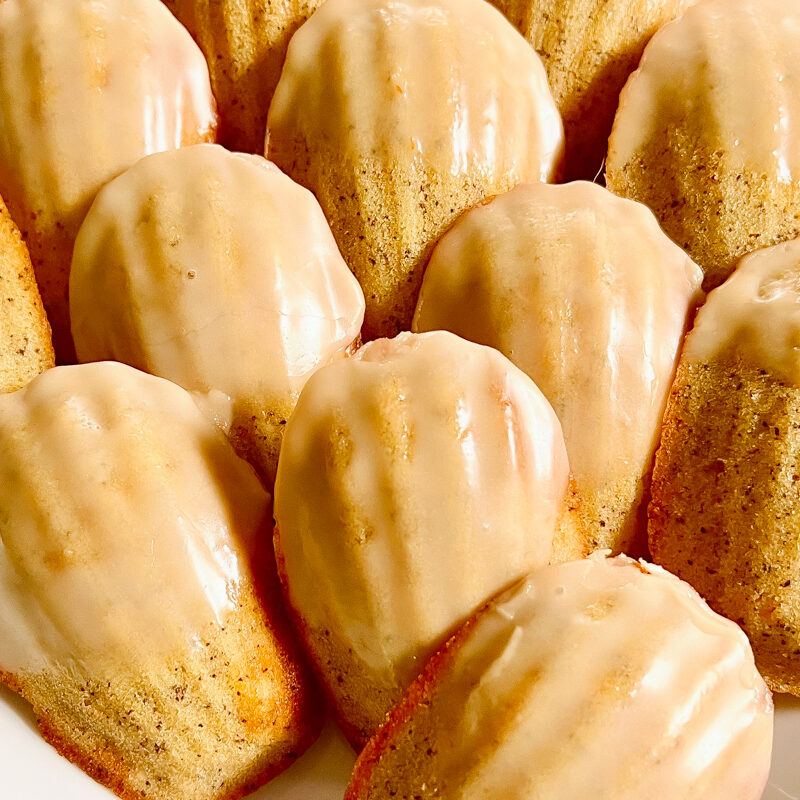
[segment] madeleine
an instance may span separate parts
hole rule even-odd
[[[551,180],[559,166],[563,142],[562,126],[539,58],[502,15],[482,0],[327,0],[293,37],[268,116],[267,156],[318,197],[345,259],[363,287],[366,300],[365,339],[388,336],[409,328],[423,272],[434,243],[460,213],[484,198],[505,191],[523,180]]]

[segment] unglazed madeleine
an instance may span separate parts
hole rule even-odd
[[[233,154],[216,145],[205,144],[151,155],[110,183],[99,194],[81,228],[75,246],[70,285],[71,326],[80,361],[115,359],[177,382],[186,389],[230,396],[231,436],[238,452],[253,463],[268,486],[273,484],[283,429],[305,380],[318,368],[342,356],[358,337],[364,313],[363,293],[341,256],[323,214],[313,196],[260,156]]]
[[[650,518],[650,546],[655,559],[694,585],[716,610],[739,623],[750,637],[759,667],[772,689],[800,694],[800,357],[800,239],[748,255],[723,285],[711,293],[687,339],[665,418],[664,433],[654,469]]]
[[[410,325],[422,274],[433,244],[460,212],[486,197],[509,189],[523,180],[547,180],[554,175],[562,151],[562,128],[539,58],[500,13],[481,0],[328,0],[293,37],[268,116],[267,155],[296,180],[311,189],[320,201],[345,258],[364,289],[367,303],[364,337],[391,336]]]
[[[102,185],[148,153],[213,139],[217,119],[205,59],[188,34],[158,0],[2,0],[0,10],[0,189],[28,244],[45,306],[53,327],[56,352],[61,361],[74,359],[68,319],[68,274],[74,238],[93,197]]]
[[[636,67],[645,45],[659,27],[678,16],[699,0],[559,0],[489,0],[519,29],[541,56],[552,92],[564,122],[566,145],[565,175],[569,179],[593,179],[601,170],[620,92],[627,78]]]
[[[723,281],[741,256],[760,248],[796,237],[800,231],[800,72],[795,68],[800,58],[800,3],[796,0],[704,0],[654,36],[622,94],[609,145],[606,180],[613,192],[641,201],[651,207],[667,233],[692,256],[705,272],[704,289],[712,288]]]
[[[234,150],[256,153],[263,153],[268,108],[283,65],[288,43],[292,35],[324,0],[201,0],[168,0],[167,5],[191,33],[205,54],[210,70],[212,87],[219,106],[220,120],[219,141]]]
[[[621,199],[595,184],[579,182],[566,185],[524,184],[463,215],[435,247],[424,278],[413,326],[415,331],[445,329],[501,351],[529,375],[549,399],[561,422],[590,547],[638,554],[645,551],[647,486],[662,416],[687,321],[699,294],[702,272],[660,229],[649,210],[640,204]]]
[[[373,341],[349,359],[320,370],[308,381],[287,427],[275,489],[276,551],[284,588],[297,623],[350,741],[361,745],[376,730],[387,710],[400,698],[434,648],[484,600],[527,571],[547,564],[553,555],[553,541],[568,489],[568,462],[559,423],[549,404],[531,381],[499,353],[442,331]]]
[[[767,781],[772,740],[772,698],[755,667],[747,640],[735,625],[712,612],[691,587],[659,569],[626,558],[593,558],[543,569],[496,599],[461,629],[432,659],[358,759],[345,800],[377,800],[400,798],[539,800],[668,798],[672,800],[758,800]]]
[[[282,609],[269,536],[270,499],[249,466],[237,456],[184,390],[166,381],[111,362],[51,369],[17,392],[0,396],[0,678],[31,703],[44,736],[63,754],[124,798],[211,800],[242,797],[285,766],[308,744],[317,729],[317,703],[304,669],[299,666]]]
[[[18,230],[0,197],[0,392],[9,392],[20,388],[45,369],[54,366],[54,357],[50,327],[42,305],[29,254]]]

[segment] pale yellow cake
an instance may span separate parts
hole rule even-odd
[[[706,291],[721,283],[744,254],[800,235],[800,74],[796,68],[800,55],[800,4],[795,0],[703,0],[678,19],[662,28],[647,45],[640,66],[624,88],[609,144],[606,177],[607,186],[616,193],[643,202],[651,208],[668,235],[704,269]]]
[[[43,308],[28,251],[17,228],[0,197],[0,392],[9,392],[20,388],[42,371],[55,365],[50,326]]]
[[[562,126],[539,57],[498,11],[483,0],[327,0],[293,38],[268,115],[267,155],[293,178],[316,193],[345,259],[363,287],[366,300],[365,339],[392,335],[409,328],[423,272],[434,243],[461,212],[476,203],[526,180],[548,180],[557,175],[563,144]]]
[[[70,282],[71,327],[80,361],[114,359],[172,380],[191,391],[205,394],[213,412],[228,429],[237,451],[254,465],[269,489],[273,484],[282,435],[301,388],[314,370],[345,356],[359,337],[364,311],[363,293],[339,252],[316,198],[260,156],[231,153],[217,145],[203,144],[148,156],[102,189],[80,229],[75,245]]]
[[[486,798],[509,800],[644,800],[760,800],[770,769],[773,711],[771,695],[755,667],[748,641],[736,625],[712,612],[691,587],[660,569],[625,558],[594,558],[541,569],[492,602],[461,628],[430,662],[359,757],[344,800],[475,800]]]
[[[294,761],[312,741],[319,727],[323,707],[301,662],[281,602],[270,538],[272,504],[251,468],[240,458],[182,388],[123,365],[110,362],[50,369],[19,391],[0,397],[0,679],[31,703],[43,736],[63,754],[125,800],[232,800],[249,793]]]
[[[579,538],[569,552],[554,543],[569,491],[569,466],[560,426],[551,407],[529,378],[498,352],[444,332],[407,334],[366,344],[351,358],[322,369],[308,381],[287,427],[275,487],[276,550],[288,603],[347,737],[362,746],[420,670],[429,654],[485,599],[531,569],[546,565],[553,558],[578,557],[584,552]]]
[[[630,74],[636,67],[646,43],[660,27],[681,14],[699,0],[490,0],[521,32],[541,56],[552,92],[564,122],[566,145],[565,178],[593,180],[602,171],[608,140],[622,87]]]
[[[74,360],[68,313],[68,277],[74,237],[95,195],[101,186],[148,153],[214,139],[216,123],[215,105],[203,56],[188,34],[159,1],[138,0],[2,0],[0,10],[0,190],[29,247],[42,298],[52,326],[56,352],[61,363]]]
[[[759,668],[772,689],[800,694],[800,410],[800,239],[746,256],[725,283],[710,294],[687,340],[666,414],[664,431],[653,474],[649,537],[653,558],[694,585],[714,609],[740,624],[751,640]]]
[[[700,299],[701,270],[660,229],[651,212],[643,205],[619,198],[595,184],[576,182],[565,185],[524,184],[464,214],[437,244],[425,274],[412,328],[416,331],[444,329],[500,350],[532,378],[554,407],[563,428],[589,548],[639,555],[646,551],[646,508],[649,478],[666,400],[685,330]]]
[[[263,154],[268,108],[284,62],[288,43],[292,35],[324,0],[169,0],[167,4],[179,20],[185,25],[201,48],[208,62],[213,90],[218,103],[220,119],[219,141],[232,150]]]

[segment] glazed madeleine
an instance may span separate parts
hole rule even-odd
[[[647,490],[664,407],[688,320],[700,295],[701,270],[661,230],[649,210],[593,184],[578,182],[566,185],[524,184],[463,215],[436,246],[425,275],[413,324],[415,331],[446,329],[471,340],[499,349],[534,380],[553,406],[561,421],[590,549],[605,548],[637,555],[645,552]]]
[[[109,362],[50,369],[19,391],[0,396],[0,678],[32,704],[42,734],[62,753],[123,798],[226,800],[243,796],[289,764],[310,742],[318,728],[319,702],[299,661],[281,602],[270,541],[271,500],[248,465],[242,461],[182,388],[122,365]]]
[[[68,315],[68,276],[74,238],[91,201],[101,186],[148,153],[214,139],[216,122],[215,105],[203,56],[188,34],[158,0],[2,0],[0,12],[0,190],[29,247],[41,293],[53,329],[56,352],[61,362],[74,359]]]
[[[42,371],[54,365],[54,355],[49,324],[42,303],[28,251],[21,237],[19,230],[11,218],[5,205],[0,197],[0,392],[9,392],[20,388]]]
[[[500,13],[481,0],[328,0],[293,37],[268,116],[267,155],[292,177],[315,193],[330,223],[344,257],[363,287],[366,299],[365,339],[392,335],[409,327],[422,275],[434,243],[463,210],[524,180],[548,180],[557,173],[563,144],[562,126],[539,58]]]
[[[699,0],[558,0],[490,0],[528,40],[542,58],[553,95],[564,122],[566,145],[565,172],[567,179],[593,179],[601,172],[620,92],[630,74],[636,67],[647,42],[660,27],[681,14]]]
[[[800,240],[793,240],[746,256],[725,283],[711,293],[687,339],[666,414],[664,431],[654,470],[649,532],[650,548],[656,560],[692,584],[718,612],[737,622],[750,637],[759,668],[772,689],[800,694],[800,418]]]
[[[143,159],[101,191],[82,225],[76,242],[70,281],[70,304],[74,339],[80,361],[115,359],[169,379],[190,390],[229,397],[223,408],[236,450],[253,463],[268,487],[273,483],[284,425],[306,380],[317,368],[343,356],[358,338],[365,308],[362,291],[342,258],[322,212],[312,194],[295,183],[260,156],[232,154],[217,145],[202,145],[156,154]]]
[[[276,550],[285,592],[308,649],[352,743],[363,744],[417,674],[433,649],[485,599],[528,571],[547,564],[554,554],[554,542],[568,491],[569,471],[561,430],[553,410],[532,382],[500,354],[443,332],[373,341],[347,360],[322,369],[310,379],[287,426],[275,489]]]
[[[676,800],[758,800],[766,784],[770,763],[773,715],[772,697],[755,667],[748,642],[737,626],[713,613],[691,587],[660,569],[625,558],[593,558],[542,569],[497,598],[459,630],[429,663],[359,758],[344,800],[506,798],[510,800],[586,798],[601,800],[639,800],[646,797]]]
[[[609,144],[606,178],[608,187],[616,193],[643,202],[651,208],[666,232],[704,269],[706,290],[722,283],[740,257],[750,252],[800,235],[800,75],[795,65],[800,57],[800,4],[794,0],[703,0],[677,20],[665,26],[647,45],[640,65],[623,91]]]
[[[259,154],[263,152],[268,108],[283,65],[289,40],[298,27],[310,16],[323,0],[183,0],[168,0],[167,5],[190,32],[205,54],[209,67],[213,91],[218,103],[220,116],[219,141],[231,149]]]

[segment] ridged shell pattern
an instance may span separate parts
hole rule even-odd
[[[713,613],[691,587],[662,570],[621,557],[608,560],[595,556],[587,560],[545,568],[496,600],[460,638],[441,672],[426,671],[425,707],[406,706],[407,717],[390,721],[428,750],[420,753],[399,752],[397,759],[420,757],[416,769],[421,776],[433,775],[427,786],[403,786],[397,797],[592,798],[599,800],[640,800],[645,797],[681,800],[757,800],[765,787],[770,764],[773,713],[771,696],[755,667],[748,642],[737,625]],[[395,755],[386,747],[382,778]],[[375,796],[391,796],[391,779]],[[376,753],[366,751],[361,762],[366,766]],[[373,794],[350,791],[348,800]],[[357,765],[354,786],[360,782]],[[383,742],[395,744],[390,735]]]
[[[702,364],[734,353],[760,369],[767,369],[776,378],[790,385],[800,386],[800,238],[758,251],[744,258],[726,282],[712,292],[698,315],[685,347],[685,359],[690,363]]]
[[[67,282],[73,237],[98,188],[146,154],[213,139],[216,123],[215,107],[203,54],[161,3],[148,0],[5,0],[0,5],[0,190],[28,242],[45,304],[55,331],[57,352],[68,350]]]
[[[532,382],[500,354],[442,331],[428,334],[405,334],[367,344],[352,358],[320,370],[308,382],[287,427],[275,489],[276,541],[291,604],[306,629],[329,632],[358,670],[363,664],[400,692],[418,672],[432,648],[482,601],[528,570],[547,564],[568,481],[568,465],[560,426],[550,406]],[[337,700],[342,689],[335,684],[329,688]]]
[[[634,158],[666,116],[679,116],[681,110],[705,129],[701,135],[713,141],[717,149],[722,149],[732,168],[755,170],[782,182],[800,181],[800,132],[795,127],[800,116],[800,70],[796,69],[800,48],[800,4],[793,0],[705,0],[662,29],[647,47],[639,68],[624,91],[609,146],[609,163],[619,169]]]
[[[699,0],[490,0],[520,31],[542,57],[552,92],[563,118],[566,138],[566,175],[568,179],[579,178],[591,180],[601,171],[620,91],[629,75],[636,67],[646,43],[661,26],[678,16]]]
[[[219,106],[220,120],[219,141],[232,150],[263,153],[268,108],[282,68],[288,43],[293,34],[324,0],[208,0],[173,0],[166,4],[191,33],[205,54],[210,69],[212,85]]]
[[[270,519],[270,499],[249,467],[237,458],[219,431],[206,419],[183,388],[119,364],[103,363],[50,369],[22,390],[0,397],[0,671],[34,672],[75,660],[94,672],[123,665],[144,664],[193,650],[210,626],[223,624],[243,591],[252,589],[247,552]]]
[[[701,270],[660,229],[651,212],[643,205],[618,198],[595,184],[580,182],[559,186],[526,183],[465,214],[437,245],[425,275],[413,325],[415,331],[445,329],[501,351],[534,380],[553,406],[561,422],[579,495],[601,492],[612,494],[622,482],[631,481],[638,486],[650,468],[678,352],[693,306],[700,298]],[[600,545],[625,549],[633,542],[635,509],[626,508],[626,530],[608,528],[594,531]]]
[[[484,2],[468,0],[334,0],[325,3],[292,41],[289,58],[270,111],[269,129],[276,138],[289,130],[310,140],[318,136],[341,145],[346,152],[382,156],[389,171],[394,162],[420,158],[455,175],[474,169],[492,179],[510,171],[544,180],[551,179],[561,145],[560,119],[549,94],[542,64],[522,37],[515,35],[503,17]]]
[[[342,259],[324,216],[313,195],[260,156],[232,154],[217,145],[204,144],[149,156],[102,189],[82,226],[76,242],[70,285],[72,325],[78,356],[83,361],[113,358],[170,379],[190,390],[223,392],[236,402],[251,402],[269,407],[291,408],[307,378],[318,368],[341,356],[359,335],[364,309],[362,290]]]
[[[524,180],[548,180],[557,172],[563,144],[562,126],[539,57],[498,11],[481,0],[327,0],[293,37],[268,116],[267,156],[317,194],[345,258],[361,282],[367,298],[366,337],[390,336],[409,326],[424,265],[434,242],[463,209]]]

